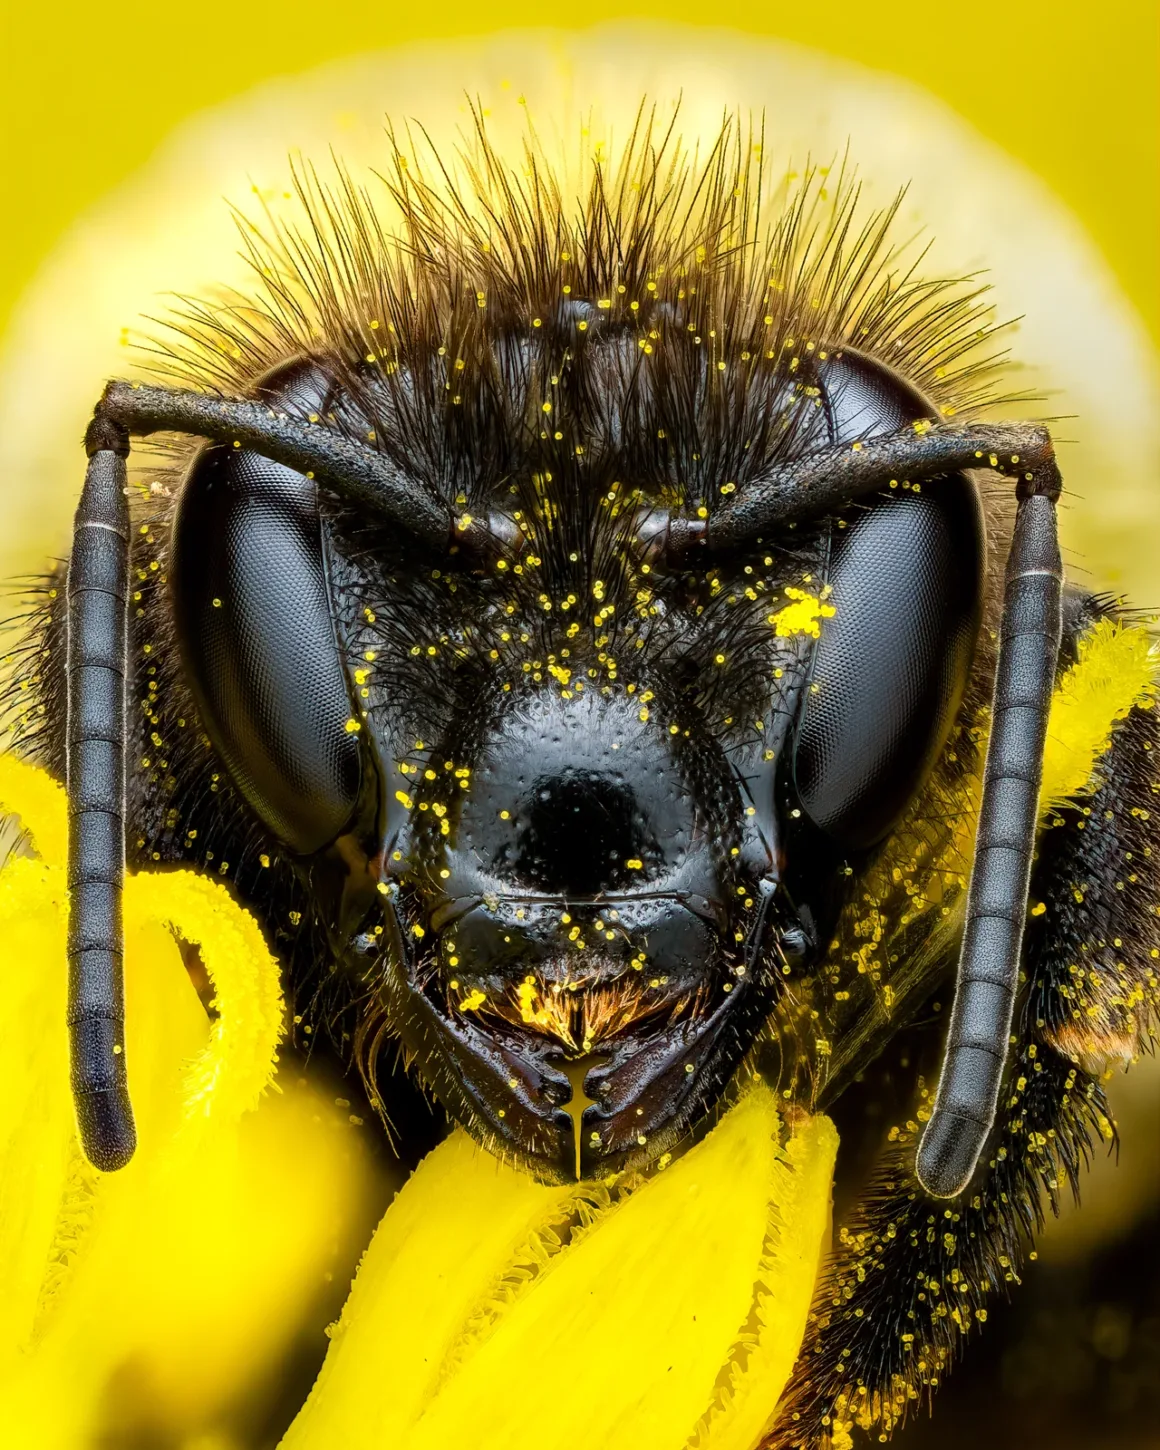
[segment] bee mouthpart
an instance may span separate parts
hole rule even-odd
[[[448,984],[448,1008],[454,1012],[471,1014],[558,1042],[569,1057],[588,1055],[644,1028],[661,1031],[697,1014],[709,1000],[708,987],[670,987],[668,977],[649,977],[639,969],[609,978],[593,973],[579,977],[545,971],[526,974],[519,982],[496,987],[470,986],[453,979]]]

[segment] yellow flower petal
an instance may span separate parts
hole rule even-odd
[[[476,1450],[571,1450],[582,1444],[608,1450],[751,1450],[772,1413],[800,1345],[829,1226],[830,1188],[837,1136],[826,1118],[809,1120],[781,1147],[775,1095],[764,1087],[752,1090],[707,1138],[669,1168],[628,1192],[595,1185],[545,1187],[482,1152],[460,1130],[425,1160],[386,1215],[366,1256],[313,1394],[283,1441],[281,1450],[378,1450],[437,1450],[468,1443]]]
[[[284,1019],[278,969],[254,921],[218,882],[183,871],[130,876],[126,882],[126,1053],[140,1145],[132,1162],[118,1174],[100,1174],[85,1161],[77,1143],[68,1069],[64,797],[61,787],[34,766],[0,755],[0,808],[19,815],[42,859],[15,856],[0,869],[0,935],[5,991],[0,997],[0,1183],[0,1261],[5,1267],[0,1306],[0,1393],[5,1443],[43,1450],[88,1450],[141,1417],[168,1444],[209,1428],[243,1398],[267,1396],[318,1297],[324,1271],[353,1259],[372,1173],[347,1115],[292,1078],[280,1094],[267,1094]],[[210,1022],[184,967],[175,936],[198,944],[216,995],[217,1017]]]

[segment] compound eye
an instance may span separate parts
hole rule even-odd
[[[362,765],[358,736],[345,728],[353,710],[331,607],[316,484],[252,451],[212,446],[200,451],[186,480],[175,519],[170,584],[180,652],[204,726],[241,794],[274,835],[299,855],[315,852],[336,838],[351,820],[360,796]],[[328,388],[326,376],[312,363],[299,363],[267,382],[262,392],[283,404],[322,411]]]
[[[983,584],[983,521],[977,490],[969,476],[959,474],[909,489],[902,485],[847,516],[848,527],[834,530],[829,580],[835,614],[825,622],[815,653],[796,736],[793,772],[799,802],[814,823],[847,850],[865,849],[886,836],[926,778],[943,747],[962,699],[980,622]],[[937,417],[934,407],[911,385],[884,366],[847,349],[827,363],[820,377],[831,443],[847,443],[894,431],[919,419]]]

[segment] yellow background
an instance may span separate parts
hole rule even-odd
[[[939,0],[818,0],[744,5],[735,0],[696,5],[687,0],[610,0],[556,9],[526,0],[444,0],[427,5],[353,0],[117,0],[110,4],[0,0],[0,132],[4,202],[0,236],[0,333],[19,293],[72,218],[146,159],[168,131],[186,116],[261,81],[343,56],[408,40],[479,33],[511,26],[578,26],[626,16],[728,25],[775,35],[897,73],[924,85],[1043,178],[1081,219],[1160,342],[1160,66],[1156,63],[1160,9],[1155,0],[1057,0],[970,0],[963,6]]]

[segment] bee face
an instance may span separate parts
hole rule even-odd
[[[708,1112],[757,1038],[788,978],[808,970],[849,894],[857,867],[922,787],[953,723],[970,665],[981,600],[981,526],[974,486],[963,476],[770,537],[723,560],[665,569],[649,541],[649,522],[687,477],[700,513],[763,473],[822,444],[890,432],[931,408],[910,384],[849,348],[802,369],[766,358],[719,394],[700,337],[672,304],[610,322],[596,306],[569,302],[548,326],[480,335],[450,409],[431,379],[448,374],[445,349],[416,348],[392,370],[348,373],[305,359],[264,376],[257,395],[315,427],[374,441],[457,519],[444,551],[426,549],[331,499],[309,477],[243,449],[209,448],[192,462],[175,520],[170,595],[182,661],[208,735],[252,809],[291,854],[335,955],[364,1004],[360,1034],[374,1052],[387,1029],[454,1115],[549,1178],[613,1171],[654,1159]],[[516,547],[494,558],[473,557],[463,537],[475,510]],[[711,489],[703,454],[738,475]]]
[[[504,702],[498,718],[489,722],[470,768],[470,785],[449,810],[450,830],[444,837],[422,813],[413,821],[407,850],[414,886],[401,894],[409,918],[429,923],[434,937],[429,952],[400,958],[390,986],[402,1021],[419,1022],[440,1037],[493,1133],[554,1175],[595,1172],[643,1157],[652,1138],[664,1141],[721,1087],[756,1027],[751,1001],[768,984],[745,980],[731,940],[742,916],[728,844],[737,838],[738,788],[712,739],[680,742],[634,694],[534,689]],[[576,1064],[590,1105],[576,1124],[571,1115]]]

